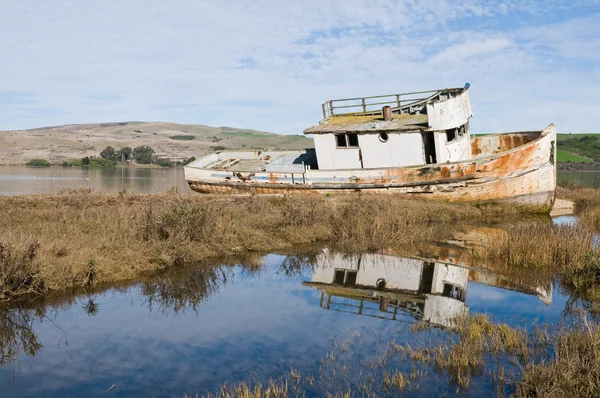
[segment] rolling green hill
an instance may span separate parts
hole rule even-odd
[[[586,163],[600,161],[600,134],[558,134],[557,139],[558,143],[557,160],[559,162]]]
[[[558,149],[557,152],[557,162],[563,162],[584,163],[588,163],[593,161],[587,157],[583,157],[573,153],[565,151],[565,150]]]

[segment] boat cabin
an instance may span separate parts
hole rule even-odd
[[[528,211],[547,213],[554,203],[556,182],[556,128],[551,124],[545,130],[508,133],[470,137],[469,124],[472,113],[467,83],[466,87],[392,95],[332,100],[322,103],[323,118],[318,125],[306,129],[304,133],[313,136],[315,147],[298,151],[272,151],[268,150],[224,151],[207,155],[185,166],[185,177],[191,189],[203,193],[246,194],[301,194],[366,191],[402,193],[456,201],[474,202],[489,201],[509,201]]]
[[[460,88],[381,96],[331,100],[322,104],[323,118],[318,125],[304,130],[304,134],[312,134],[315,145],[317,169],[321,170],[362,169],[416,166],[439,163],[453,162],[471,159],[471,142],[469,130],[469,120],[472,114],[467,87]]]

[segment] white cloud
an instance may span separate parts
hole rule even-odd
[[[597,122],[579,102],[580,95],[595,102],[600,84],[593,62],[598,60],[600,34],[598,1],[573,2],[568,8],[558,1],[517,1],[465,0],[453,2],[439,0],[419,1],[348,0],[343,2],[312,0],[285,3],[268,0],[244,1],[176,1],[142,0],[123,2],[115,0],[74,1],[58,0],[51,2],[0,0],[0,129],[67,123],[126,120],[160,120],[218,125],[233,125],[294,134],[319,120],[321,102],[330,98],[398,92],[461,85],[468,81],[474,86],[471,97],[477,113],[472,125],[475,131],[533,129],[555,122],[560,130],[587,131],[597,129]],[[8,104],[2,100],[4,91],[27,93],[32,102]]]

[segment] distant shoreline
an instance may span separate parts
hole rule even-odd
[[[582,172],[596,172],[600,171],[600,162],[577,163],[567,162],[557,162],[557,171]]]

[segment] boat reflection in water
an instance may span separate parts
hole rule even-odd
[[[552,297],[552,286],[538,287],[512,281],[508,278],[485,269],[477,269],[461,264],[445,262],[440,259],[432,260],[418,258],[400,257],[392,255],[369,253],[349,256],[325,250],[317,256],[310,282],[302,282],[308,286],[314,287],[321,291],[320,305],[323,309],[345,312],[391,320],[408,321],[423,320],[439,326],[450,326],[455,317],[468,312],[468,307],[466,303],[468,282],[470,281],[538,296],[546,305],[550,304]]]

